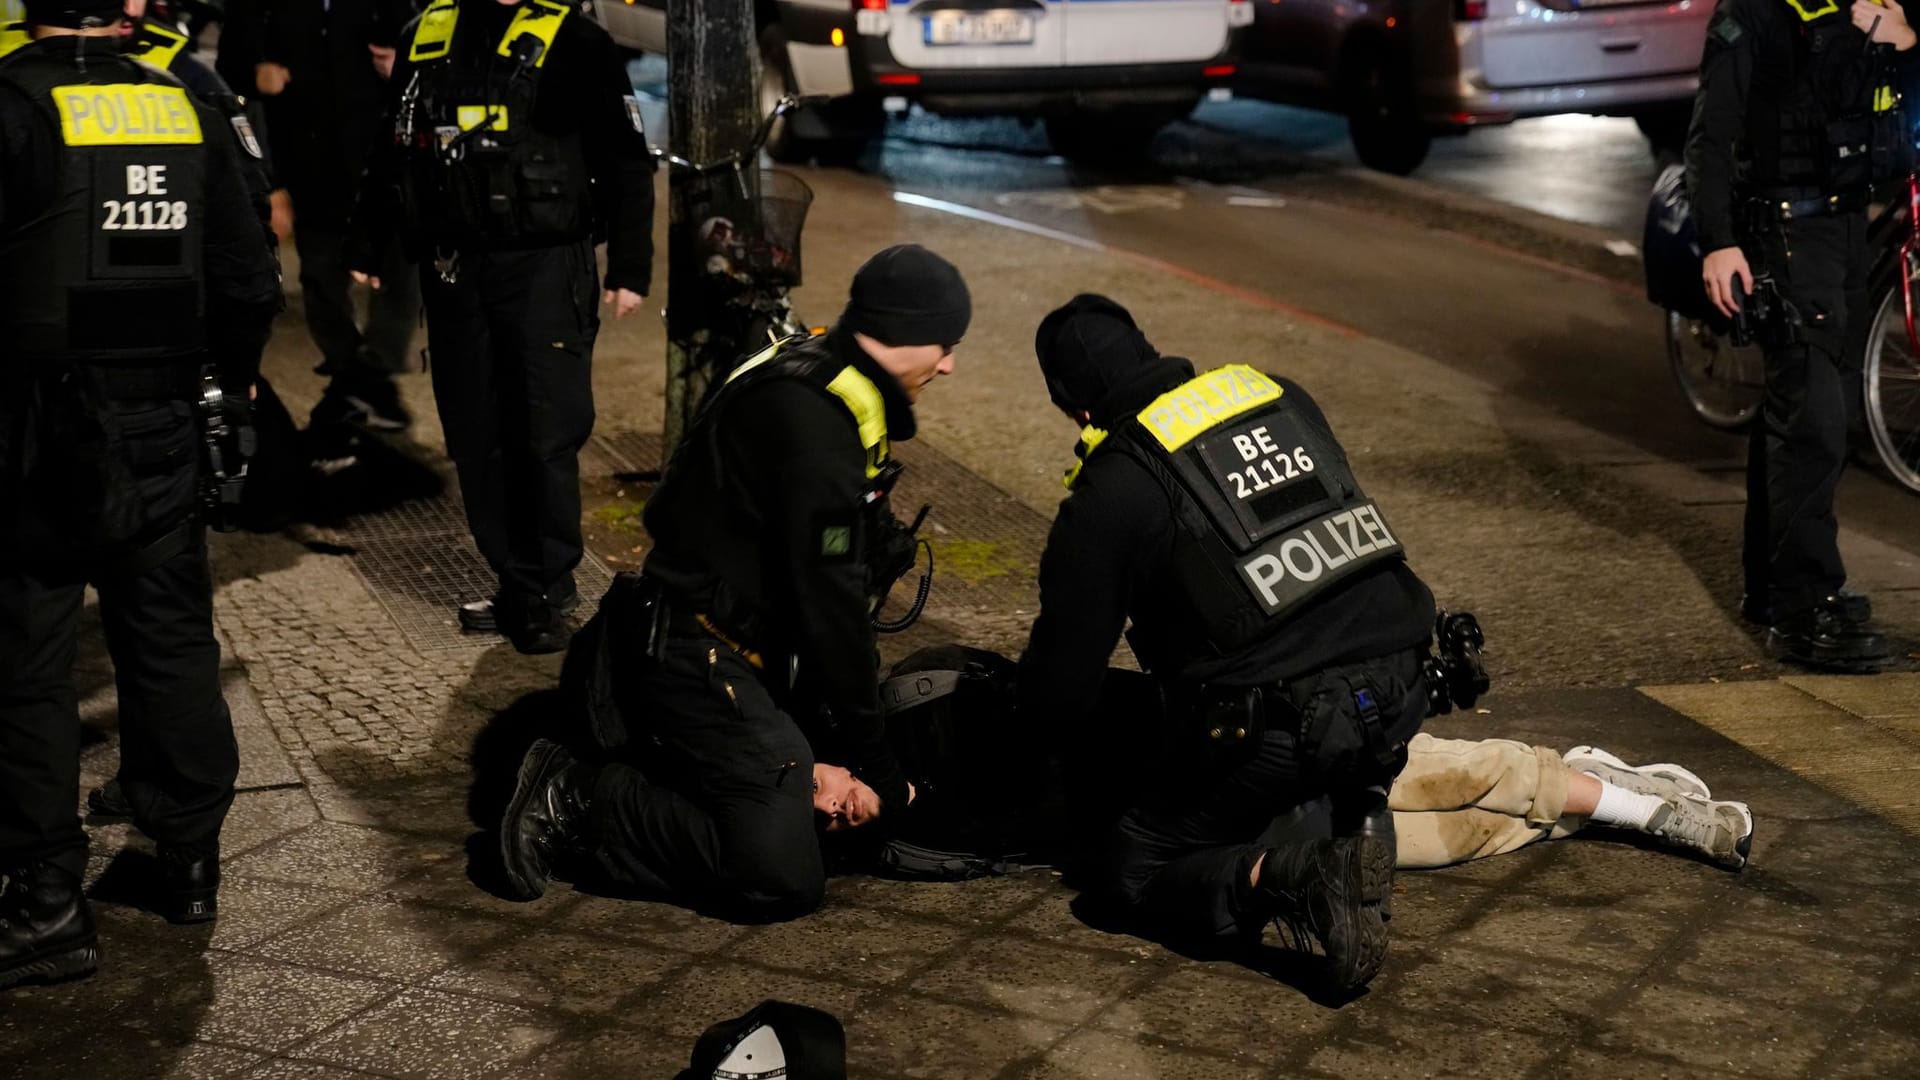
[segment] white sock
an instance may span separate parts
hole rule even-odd
[[[1664,804],[1664,800],[1656,796],[1637,793],[1601,780],[1602,791],[1595,810],[1590,817],[1591,824],[1644,831],[1654,813]]]

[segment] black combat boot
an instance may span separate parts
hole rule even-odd
[[[91,790],[87,797],[88,823],[95,825],[117,824],[131,822],[133,818],[133,809],[117,776],[100,787]]]
[[[1863,594],[1843,588],[1834,593],[1822,598],[1816,606],[1832,609],[1850,626],[1858,628],[1865,627],[1872,619],[1871,599]],[[1765,626],[1771,626],[1775,621],[1772,609],[1767,603],[1764,596],[1756,598],[1752,593],[1744,594],[1741,601],[1741,614],[1747,621]]]
[[[161,913],[170,921],[179,925],[211,921],[217,917],[217,894],[220,881],[220,868],[217,844],[200,843],[188,845],[161,845],[158,851],[163,877]]]
[[[50,864],[39,863],[6,871],[4,888],[0,888],[0,990],[22,982],[53,982],[90,975],[97,969],[99,954],[96,929],[78,877]]]
[[[1328,982],[1339,993],[1352,993],[1364,987],[1381,969],[1387,952],[1387,901],[1391,891],[1393,859],[1390,824],[1384,846],[1378,833],[1361,833],[1268,850],[1254,892],[1268,903],[1277,929],[1289,943],[1311,952],[1316,942],[1326,959]]]
[[[501,853],[511,895],[528,901],[543,896],[557,867],[587,851],[588,815],[596,769],[578,763],[560,744],[540,738],[529,749],[520,768],[517,786],[501,825]]]
[[[1819,606],[1807,613],[1773,624],[1768,633],[1768,648],[1777,658],[1812,666],[1833,666],[1844,667],[1869,664],[1890,654],[1887,643],[1882,635],[1849,622],[1839,606]]]

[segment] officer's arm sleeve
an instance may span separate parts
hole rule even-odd
[[[350,225],[347,256],[350,269],[371,275],[378,272],[381,253],[392,243],[401,223],[400,186],[404,158],[392,135],[404,92],[414,73],[409,56],[417,20],[403,31],[395,47],[397,55],[387,87],[386,106],[374,127],[375,137],[369,148]]]
[[[1710,23],[1691,124],[1685,148],[1686,180],[1701,248],[1706,253],[1735,245],[1734,196],[1736,145],[1743,134],[1758,35],[1738,17],[1738,0],[1721,0]]]
[[[793,606],[786,626],[798,653],[802,678],[832,712],[837,734],[850,760],[841,762],[878,792],[887,810],[907,805],[906,781],[885,740],[879,697],[876,636],[872,625],[862,553],[860,498],[864,489],[864,458],[851,417],[839,403],[796,381],[779,380],[742,397],[730,418],[746,436],[768,533],[767,550],[782,554],[767,564],[769,596],[788,598]]]
[[[215,69],[241,96],[252,97],[257,91],[254,68],[263,58],[266,16],[260,0],[228,0],[222,15]]]
[[[203,146],[206,166],[203,241],[208,350],[226,388],[241,390],[251,383],[257,371],[266,329],[280,303],[280,286],[277,263],[252,205],[243,169],[225,117],[211,106],[198,106],[205,139]]]
[[[0,232],[9,231],[34,215],[51,199],[56,177],[53,168],[34,166],[59,160],[51,127],[41,121],[29,99],[10,85],[0,84]]]
[[[638,105],[619,52],[604,32],[584,38],[590,45],[588,118],[582,138],[592,179],[594,209],[607,238],[606,289],[629,289],[644,296],[651,291],[653,254],[654,162],[638,118]]]
[[[1090,464],[1075,490],[1060,506],[1041,558],[1039,572],[1040,609],[1019,664],[1018,693],[1020,711],[1056,749],[1079,733],[1095,702],[1139,584],[1144,548],[1162,534],[1149,523],[1167,521],[1168,507],[1162,492],[1137,469],[1117,463],[1105,470]]]

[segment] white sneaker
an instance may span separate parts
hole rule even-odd
[[[1632,766],[1605,750],[1585,745],[1569,749],[1563,756],[1566,765],[1572,770],[1589,774],[1603,781],[1636,793],[1667,799],[1688,796],[1710,799],[1712,794],[1706,783],[1694,773],[1676,764],[1666,763]]]
[[[1716,801],[1690,795],[1668,800],[1654,812],[1645,831],[1674,847],[1697,853],[1714,863],[1730,870],[1740,870],[1747,863],[1754,826],[1751,812],[1744,802]]]

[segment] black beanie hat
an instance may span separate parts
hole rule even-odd
[[[101,28],[116,25],[123,17],[124,0],[24,0],[25,21],[28,25],[77,29]]]
[[[1159,384],[1184,373],[1188,368],[1163,358],[1139,330],[1130,313],[1117,302],[1098,294],[1080,294],[1045,317],[1036,332],[1035,351],[1053,403],[1068,413],[1091,412],[1096,426],[1111,420],[1110,413],[1136,406],[1140,403],[1117,398],[1139,396],[1134,390],[1144,384],[1162,390]]]
[[[958,270],[945,259],[915,244],[890,247],[871,257],[854,275],[848,303],[840,321],[847,330],[862,333],[890,346],[953,345],[963,339],[971,317],[970,293]]]

